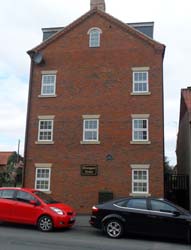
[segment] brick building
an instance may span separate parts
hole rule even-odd
[[[31,68],[26,135],[25,160],[25,171],[24,186],[37,188],[50,193],[55,198],[69,203],[80,213],[89,212],[92,205],[104,198],[103,194],[118,197],[133,195],[144,195],[163,196],[163,155],[164,151],[163,118],[163,61],[165,46],[152,39],[153,23],[141,23],[125,24],[105,12],[105,2],[92,0],[89,11],[71,24],[63,28],[53,28],[43,29],[44,41],[39,45],[27,53],[31,56]]]
[[[0,152],[0,172],[1,172],[5,171],[9,158],[10,157],[15,153],[13,151],[9,152],[11,151],[6,152],[4,151],[5,152]]]
[[[188,203],[189,203],[187,208],[191,210],[191,88],[190,86],[185,89],[181,89],[180,107],[179,122],[179,126],[177,138],[177,145],[176,149],[177,161],[177,174],[188,176],[189,181],[188,190],[189,198],[187,199]]]

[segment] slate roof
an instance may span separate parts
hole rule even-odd
[[[143,34],[148,36],[153,39],[154,22],[140,22],[138,23],[126,23],[126,24],[140,32],[144,33]],[[53,35],[58,32],[59,32],[65,28],[63,27],[50,27],[48,28],[42,28],[43,36],[43,41],[47,40],[48,39]]]

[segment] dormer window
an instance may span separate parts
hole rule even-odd
[[[102,33],[101,29],[94,27],[96,28],[92,28],[88,31],[89,37],[89,47],[100,47],[100,34]]]

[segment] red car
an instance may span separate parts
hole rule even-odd
[[[37,225],[38,229],[46,232],[50,231],[54,228],[67,228],[71,227],[74,223],[76,214],[72,208],[67,205],[54,200],[50,196],[45,193],[38,190],[31,189],[25,188],[0,188],[0,221],[5,222],[11,222],[15,223],[26,224]]]

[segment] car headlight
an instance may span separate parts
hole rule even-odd
[[[56,213],[60,215],[63,215],[64,214],[62,210],[58,208],[54,207],[50,207],[50,209],[54,211]]]

